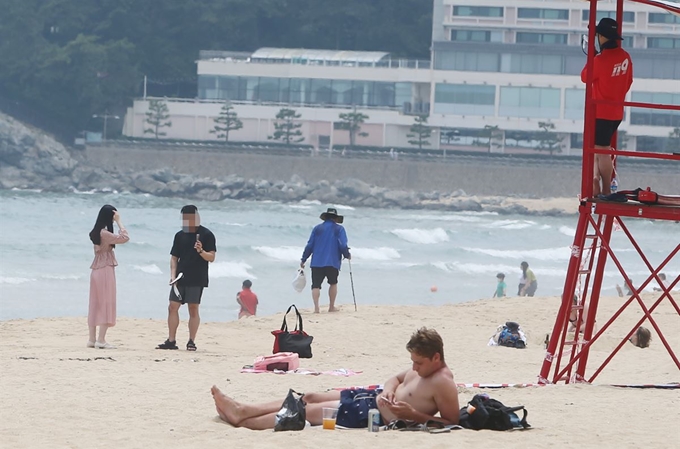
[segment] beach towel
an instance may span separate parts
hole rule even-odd
[[[242,373],[248,373],[259,374],[263,373],[284,374],[314,375],[312,376],[327,375],[348,377],[362,374],[362,371],[355,371],[348,369],[341,368],[327,371],[320,371],[301,368],[298,368],[294,370],[287,370],[275,369],[271,370],[263,369],[256,369],[252,366],[245,366],[239,371]]]

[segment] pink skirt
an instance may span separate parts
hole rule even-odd
[[[91,270],[88,321],[88,327],[105,325],[110,326],[115,326],[116,322],[116,289],[115,268],[111,266]]]

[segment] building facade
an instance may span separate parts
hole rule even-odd
[[[408,147],[414,115],[427,115],[433,134],[426,146],[438,149],[477,149],[481,151],[526,152],[538,145],[536,134],[540,122],[551,122],[558,134],[564,155],[578,153],[582,145],[583,113],[585,90],[579,76],[586,59],[581,48],[581,36],[588,31],[589,2],[580,0],[433,0],[432,52],[430,61],[399,60],[381,52],[353,52],[264,48],[250,54],[227,52],[202,52],[197,64],[198,99],[167,99],[173,127],[166,130],[169,139],[216,140],[211,130],[224,102],[230,102],[244,126],[230,135],[232,141],[267,141],[273,134],[276,113],[283,107],[297,110],[305,143],[320,147],[349,144],[349,133],[339,125],[339,114],[355,110],[367,116],[355,141],[358,145]],[[642,4],[627,2],[623,23],[624,46],[633,58],[635,79],[628,100],[680,105],[680,17]],[[625,138],[619,145],[637,151],[663,151],[670,131],[680,125],[680,111],[628,108],[621,129]],[[124,134],[141,138],[149,99],[138,99],[127,113]],[[615,15],[616,1],[600,1],[598,18]]]

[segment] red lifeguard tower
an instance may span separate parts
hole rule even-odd
[[[595,55],[595,35],[598,1],[590,0],[590,12],[588,40],[582,179],[578,222],[574,238],[560,306],[539,376],[539,383],[544,384],[563,382],[592,382],[644,322],[648,321],[680,371],[680,362],[652,314],[662,302],[668,300],[680,319],[680,308],[671,291],[680,285],[680,276],[662,283],[658,273],[680,252],[680,228],[674,241],[668,243],[669,255],[657,266],[652,266],[626,224],[629,220],[644,219],[680,221],[680,196],[667,196],[656,202],[612,202],[593,197],[593,167],[595,154],[614,154],[618,157],[664,159],[671,163],[680,162],[680,153],[642,153],[627,151],[595,150],[594,146],[595,114],[597,105],[605,101],[594,100],[592,95],[593,63]],[[593,370],[586,371],[590,348],[620,315],[634,303],[638,304],[644,315],[604,360]],[[594,332],[605,266],[608,259],[612,261],[622,276],[631,293],[616,312]],[[649,270],[649,274],[643,282],[636,282],[635,288],[610,244],[611,236],[615,226],[622,230]],[[680,2],[659,0],[617,0],[616,19],[621,33],[624,3],[635,2],[657,7],[680,16]],[[641,299],[640,294],[649,284],[660,287],[659,297],[650,304]],[[659,109],[680,110],[680,106],[630,102],[624,102],[625,106]],[[569,332],[572,311],[576,311],[575,331]],[[576,305],[572,300],[579,286],[579,293]],[[678,332],[679,323],[672,331]],[[676,195],[680,192],[664,192]],[[648,184],[653,187],[653,179]]]

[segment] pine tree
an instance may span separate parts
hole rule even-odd
[[[210,133],[215,134],[217,138],[224,138],[226,143],[229,141],[229,135],[230,131],[234,131],[243,128],[243,123],[238,117],[236,112],[233,110],[233,106],[227,101],[222,107],[218,117],[214,119],[215,124],[214,129],[209,131]]]
[[[336,123],[337,129],[349,130],[350,147],[355,147],[356,137],[358,136],[365,137],[369,134],[365,132],[361,132],[361,125],[370,117],[367,115],[356,111],[356,107],[355,106],[352,113],[340,113],[339,117],[341,121]]]
[[[562,153],[562,144],[561,140],[555,132],[555,124],[549,121],[545,122],[539,122],[537,126],[541,129],[536,133],[536,140],[539,142],[538,151],[548,151],[551,156],[555,153]]]
[[[282,140],[287,146],[291,143],[299,143],[303,141],[302,132],[300,129],[303,125],[300,123],[293,122],[302,116],[293,109],[283,108],[276,115],[277,122],[274,123],[275,131],[273,135],[267,138],[271,140]]]
[[[417,145],[421,150],[424,144],[429,147],[430,143],[427,139],[431,138],[432,132],[431,128],[427,125],[428,117],[425,115],[416,115],[414,124],[413,124],[410,129],[411,134],[407,134],[407,137],[413,139],[408,141],[411,145]]]
[[[173,126],[170,120],[169,109],[164,100],[150,100],[148,111],[146,114],[146,118],[145,123],[151,126],[151,128],[144,128],[144,134],[154,134],[155,138],[158,139],[160,137],[168,135],[160,130],[163,128]]]
[[[680,127],[675,127],[670,133],[665,146],[665,150],[670,153],[680,153]]]

